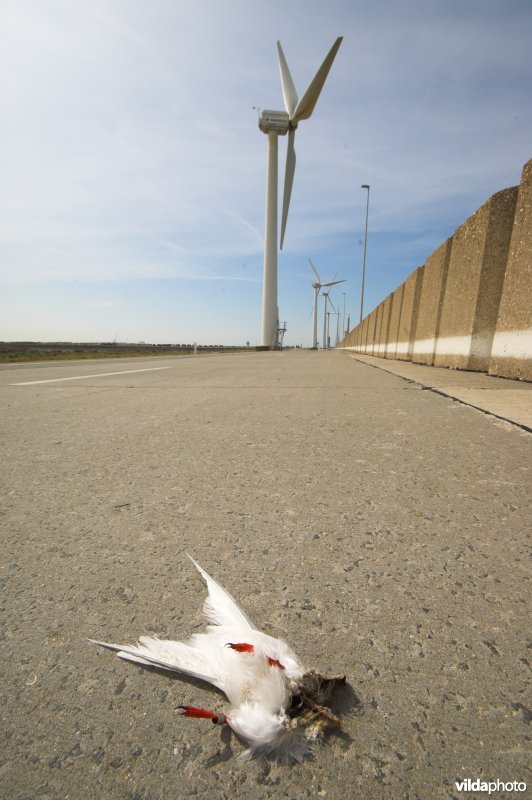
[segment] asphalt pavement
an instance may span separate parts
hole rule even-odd
[[[293,352],[29,364],[0,367],[2,637],[0,642],[2,726],[0,783],[5,800],[173,800],[177,798],[431,800],[488,796],[459,791],[464,779],[531,783],[527,738],[530,728],[527,534],[530,527],[530,434],[517,426],[340,352]],[[308,668],[347,676],[348,686],[335,701],[343,717],[342,730],[328,735],[312,760],[292,767],[239,762],[242,745],[224,729],[176,715],[175,706],[184,703],[224,710],[224,699],[209,687],[124,662],[88,643],[89,638],[133,644],[143,632],[180,640],[201,629],[204,587],[186,552],[226,586],[260,628],[286,639]],[[527,793],[499,791],[491,797],[520,797]]]

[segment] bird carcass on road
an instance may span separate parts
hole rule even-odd
[[[101,642],[94,643],[116,651],[122,659],[181,673],[207,682],[223,692],[229,700],[230,708],[224,713],[185,705],[178,707],[184,716],[209,719],[215,724],[228,725],[249,748],[245,755],[261,756],[285,762],[298,761],[310,755],[324,728],[340,725],[340,720],[326,705],[335,686],[345,684],[345,676],[326,678],[312,670],[305,671],[294,653],[285,642],[258,631],[229,593],[205,572],[200,565],[191,559],[206,582],[208,591],[203,610],[209,622],[206,633],[195,634],[186,643],[142,636],[137,646],[125,646]]]

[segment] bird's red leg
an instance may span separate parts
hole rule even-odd
[[[244,643],[227,643],[226,646],[238,652],[243,653],[254,653],[254,647],[252,644]]]
[[[218,724],[222,725],[226,723],[228,718],[223,714],[218,714],[212,711],[192,706],[177,706],[176,709],[182,709],[182,715],[188,717],[207,719],[211,720],[213,724]]]

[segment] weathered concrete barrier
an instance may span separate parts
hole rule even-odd
[[[413,362],[433,365],[439,332],[451,250],[452,246],[452,236],[429,256],[425,265],[412,358]]]
[[[386,353],[389,342],[389,333],[391,318],[391,314],[393,303],[393,293],[386,297],[382,304],[382,313],[381,328],[379,342],[379,355],[382,357],[386,357]]]
[[[420,299],[423,282],[424,265],[422,265],[409,275],[403,285],[400,314],[398,322],[398,332],[396,341],[390,341],[390,348],[395,350],[395,359],[411,361],[415,342],[415,334],[417,323]]]
[[[439,328],[436,339],[434,365],[478,371],[488,371],[503,284],[514,217],[518,189],[514,187],[495,194],[456,231],[453,237]]]
[[[373,346],[375,338],[376,326],[377,309],[375,308],[368,316],[368,322],[366,334],[365,352],[373,355]]]
[[[489,365],[489,374],[532,381],[532,335],[531,312],[532,257],[532,159],[524,167],[516,205],[516,209],[495,333],[493,340]]]
[[[430,255],[425,265],[417,268],[407,279],[340,342],[338,348],[392,359],[409,360],[430,365],[489,372],[494,375],[532,380],[532,273],[532,159],[524,167],[520,186],[498,192],[460,226],[457,231]]]
[[[393,292],[393,301],[390,314],[390,320],[387,346],[385,356],[390,359],[396,359],[397,345],[399,334],[400,321],[402,310],[404,290],[404,283]]]
[[[376,313],[376,324],[374,341],[373,346],[373,354],[378,356],[380,353],[380,345],[382,329],[383,321],[383,302],[377,306]]]

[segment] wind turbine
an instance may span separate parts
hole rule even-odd
[[[317,280],[312,286],[314,290],[314,301],[313,324],[313,349],[317,349],[317,332],[318,310],[318,296],[322,287],[329,287],[346,281],[345,279],[337,281],[333,278],[333,280],[328,282],[322,282],[318,272],[309,256],[309,262],[313,272]]]
[[[324,292],[323,295],[325,301],[324,308],[323,338],[323,350],[328,349],[329,345],[329,321],[328,316],[330,313],[327,308],[329,302],[335,314],[336,310],[333,303],[329,296],[329,292]]]
[[[299,100],[280,42],[277,42],[281,80],[285,111],[263,110],[259,119],[259,127],[268,137],[267,185],[266,190],[265,235],[262,322],[262,346],[277,347],[278,312],[277,301],[277,236],[278,214],[278,137],[288,134],[287,154],[286,159],[281,226],[280,249],[283,245],[296,162],[296,155],[294,145],[295,131],[300,121],[310,117],[318,99],[343,37],[338,37],[300,100]]]

